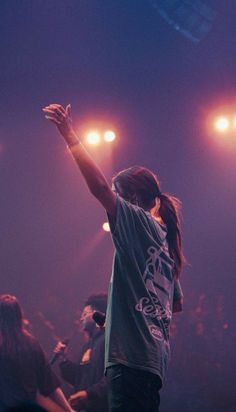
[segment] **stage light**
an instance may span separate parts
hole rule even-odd
[[[105,222],[102,227],[105,232],[110,232],[110,227],[108,222]]]
[[[233,123],[231,124],[233,124],[233,128],[236,129],[236,115],[233,119]]]
[[[100,134],[96,131],[92,131],[88,133],[87,138],[87,142],[92,145],[97,145],[99,144],[101,139]]]
[[[220,132],[225,132],[229,129],[230,125],[229,119],[225,117],[220,117],[216,120],[215,125],[216,129]]]
[[[116,136],[116,135],[113,131],[109,130],[105,132],[104,135],[104,140],[107,142],[113,142],[115,140]]]
[[[233,104],[229,102],[228,104],[222,104],[217,107],[210,108],[208,116],[206,119],[206,131],[210,140],[212,140],[223,149],[229,149],[236,150],[236,105],[234,102]]]

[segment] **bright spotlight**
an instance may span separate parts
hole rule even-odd
[[[229,118],[223,117],[221,117],[216,120],[215,125],[216,129],[220,132],[224,132],[228,130],[230,125],[230,123],[228,119]]]
[[[236,129],[236,115],[233,119],[233,128]]]
[[[105,232],[110,232],[110,227],[108,222],[105,222],[102,227]]]
[[[92,145],[96,145],[100,143],[101,138],[99,133],[95,131],[92,131],[88,133],[87,138],[87,142]]]
[[[106,131],[104,134],[104,140],[107,142],[111,142],[115,140],[116,136],[116,135],[113,131],[109,130],[110,131]]]

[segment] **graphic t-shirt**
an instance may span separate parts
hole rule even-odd
[[[115,250],[112,275],[110,283],[106,324],[106,339],[105,368],[118,363],[157,374],[163,381],[165,374],[170,353],[169,340],[169,328],[172,316],[173,301],[178,300],[183,296],[179,282],[173,278],[174,261],[170,258],[166,236],[166,228],[141,208],[132,204],[117,196],[117,211],[115,225],[108,215],[110,223]]]

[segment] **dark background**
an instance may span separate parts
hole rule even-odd
[[[105,220],[105,213],[89,193],[76,167],[54,127],[44,119],[41,108],[50,103],[72,104],[75,125],[83,139],[85,130],[92,127],[111,128],[116,131],[118,138],[112,149],[105,144],[99,148],[89,148],[109,179],[119,170],[134,164],[144,165],[157,172],[162,182],[162,189],[179,197],[183,203],[183,229],[185,253],[188,261],[182,276],[185,299],[185,313],[175,317],[172,329],[173,355],[165,387],[162,393],[162,412],[236,412],[235,385],[236,377],[235,336],[235,271],[236,267],[235,246],[235,218],[236,136],[218,136],[211,126],[212,114],[233,111],[236,115],[236,25],[236,3],[232,0],[218,0],[209,2],[218,11],[211,32],[199,43],[195,44],[169,26],[146,0],[133,0],[0,0],[1,61],[0,66],[0,176],[1,198],[0,263],[1,277],[0,293],[11,293],[18,297],[32,326],[33,331],[49,355],[57,339],[70,335],[75,327],[73,323],[77,308],[81,309],[85,299],[91,292],[106,291],[110,277],[113,248],[110,238],[100,227]]]

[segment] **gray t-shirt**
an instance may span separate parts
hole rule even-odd
[[[165,375],[170,351],[169,344],[169,328],[172,316],[173,301],[182,298],[180,283],[173,278],[173,269],[174,263],[169,254],[165,227],[159,224],[150,214],[139,207],[133,205],[118,196],[117,201],[117,211],[115,225],[110,216],[108,216],[112,230],[112,237],[115,247],[115,254],[113,264],[113,270],[110,283],[106,324],[106,337],[105,368],[118,363],[137,369],[148,371],[158,375],[163,380]]]

